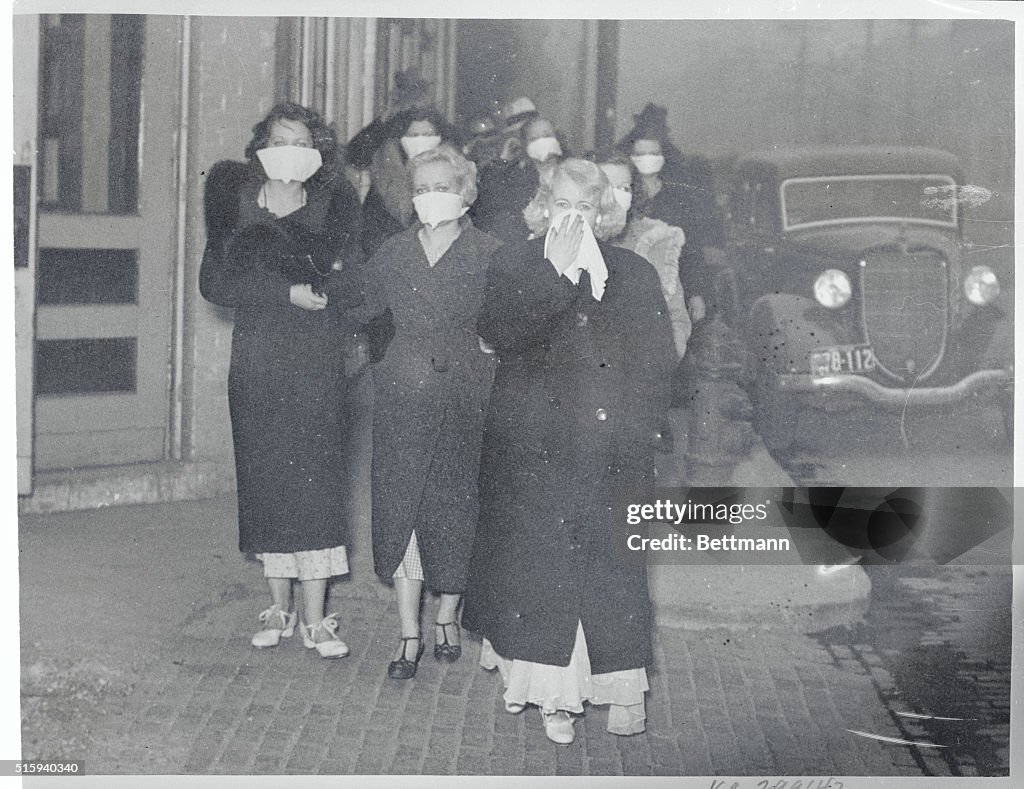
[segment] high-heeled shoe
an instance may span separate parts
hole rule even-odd
[[[435,622],[435,626],[442,628],[442,634],[444,639],[443,643],[435,643],[434,650],[434,657],[439,661],[455,662],[462,655],[461,644],[454,644],[449,642],[448,636],[446,628],[450,626],[455,627],[455,632],[461,642],[461,635],[459,626],[457,622],[453,621],[448,623],[443,623]]]
[[[400,657],[389,664],[387,673],[390,678],[399,679],[410,679],[414,677],[417,671],[419,661],[424,651],[424,645],[420,636],[414,637],[403,637],[400,639],[402,643],[402,653]],[[419,646],[414,660],[410,660],[406,658],[407,643],[410,641],[420,641]]]

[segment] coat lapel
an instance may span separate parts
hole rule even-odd
[[[418,237],[419,224],[405,232],[402,260],[394,269],[406,286],[414,292],[416,298],[424,302],[442,318],[461,313],[460,305],[452,302],[472,295],[480,290],[476,283],[477,277],[481,276],[485,263],[480,260],[481,254],[477,239],[477,233],[469,220],[460,235],[434,266],[430,267]]]

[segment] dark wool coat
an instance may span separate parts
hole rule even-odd
[[[396,333],[381,361],[374,366],[374,446],[372,470],[372,528],[375,570],[381,577],[390,578],[400,563],[412,533],[415,529],[427,586],[439,592],[459,593],[464,586],[478,512],[477,481],[484,411],[493,375],[494,356],[481,351],[475,325],[486,281],[486,265],[498,242],[463,219],[463,231],[432,269],[417,237],[419,224],[387,240],[367,266],[364,304],[352,312],[363,321],[390,309]]]
[[[341,277],[331,271],[334,260],[353,262],[358,255],[359,203],[354,191],[340,175],[329,187],[307,183],[307,205],[281,219],[256,205],[263,179],[250,177],[248,166],[224,161],[211,170],[206,185],[207,242],[200,273],[200,292],[211,302],[236,309],[227,389],[236,462],[240,549],[244,552],[292,552],[330,548],[347,543],[348,525],[343,516],[348,490],[344,445],[345,419],[342,406],[346,392],[345,361],[356,326],[347,323],[345,308],[353,303],[342,290]],[[303,282],[314,284],[328,296],[328,308],[309,312],[290,303],[290,285]]]
[[[662,173],[663,187],[652,199],[645,199],[642,194],[636,195],[634,213],[664,221],[668,224],[682,228],[686,237],[680,261],[680,279],[687,299],[697,295],[707,298],[709,285],[704,270],[704,247],[722,245],[724,231],[715,201],[714,182],[710,163],[702,156],[686,156],[674,167],[666,166]]]
[[[486,424],[480,474],[481,514],[463,612],[463,625],[487,637],[501,656],[560,666],[569,665],[578,622],[582,623],[594,674],[636,668],[651,664],[651,611],[643,557],[623,561],[623,524],[614,523],[610,509],[617,486],[628,492],[652,483],[658,427],[667,409],[670,374],[676,362],[670,326],[655,269],[630,251],[600,244],[610,273],[603,299],[595,301],[585,278],[576,287],[543,258],[543,238],[499,250],[491,265],[485,304],[478,323],[479,334],[498,349],[499,361]]]
[[[526,239],[530,233],[522,213],[539,188],[539,175],[537,167],[530,159],[518,162],[495,162],[481,169],[479,180],[479,196],[470,213],[478,227],[508,244],[514,244]]]

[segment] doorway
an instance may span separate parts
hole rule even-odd
[[[35,466],[37,470],[84,467],[159,460],[167,457],[170,413],[172,284],[175,257],[176,163],[180,20],[172,17],[96,14],[54,14],[40,16],[38,116],[38,211],[33,392],[35,412]]]

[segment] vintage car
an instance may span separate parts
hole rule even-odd
[[[735,165],[730,198],[728,235],[715,280],[717,314],[738,331],[746,352],[746,371],[756,428],[771,450],[784,453],[797,437],[798,414],[809,406],[838,410],[865,403],[872,408],[903,409],[917,405],[945,406],[973,397],[988,397],[1002,409],[1008,438],[1012,439],[1013,330],[1006,305],[1014,296],[989,266],[970,264],[963,238],[964,198],[971,196],[954,155],[925,148],[834,147],[786,150],[744,157]]]

